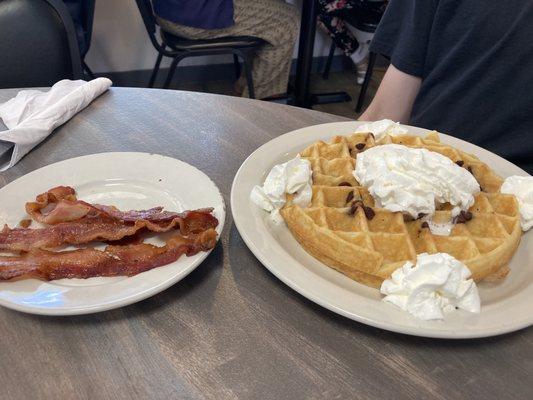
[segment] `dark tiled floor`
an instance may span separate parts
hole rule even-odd
[[[351,102],[318,105],[313,107],[313,109],[350,118],[357,118],[355,111],[355,103],[359,95],[360,86],[356,84],[354,71],[343,71],[341,72],[332,72],[328,80],[323,80],[321,76],[317,74],[312,75],[311,88],[312,92],[332,92],[344,90],[348,92],[352,98]],[[233,82],[229,80],[224,80],[220,81],[212,81],[183,83],[176,86],[172,85],[172,88],[176,89],[206,92],[229,95],[233,93]],[[366,96],[365,107],[369,104],[376,91],[384,73],[384,68],[376,68]]]
[[[320,92],[324,92],[347,91],[353,99],[349,102],[319,105],[313,107],[313,109],[333,114],[356,119],[358,115],[355,112],[355,107],[359,94],[361,86],[356,84],[355,72],[351,71],[344,71],[336,73],[331,73],[329,80],[324,80],[319,76],[313,76],[312,83],[313,91]],[[375,94],[383,76],[385,69],[375,69],[373,74],[371,83],[368,88],[363,109],[367,107]]]

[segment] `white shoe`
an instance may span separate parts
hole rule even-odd
[[[368,66],[368,59],[366,58],[360,62],[356,65],[356,78],[358,86],[363,84]]]

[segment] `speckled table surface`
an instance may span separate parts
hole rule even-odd
[[[168,399],[173,398],[208,399],[425,399],[533,399],[533,329],[528,329],[495,338],[459,341],[425,339],[400,335],[369,327],[341,317],[317,306],[290,289],[268,272],[246,247],[228,214],[221,241],[207,259],[190,275],[164,292],[128,307],[92,315],[69,317],[41,317],[0,309],[0,398],[5,399],[56,398]],[[201,169],[217,184],[228,204],[233,176],[246,157],[260,145],[285,132],[310,125],[342,120],[332,115],[269,103],[215,95],[177,91],[113,88],[55,132],[10,170],[0,175],[0,187],[35,169],[60,160],[87,154],[114,151],[146,151],[178,158]],[[15,95],[17,90],[0,90],[0,103]]]

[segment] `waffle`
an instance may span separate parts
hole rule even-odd
[[[384,279],[389,278],[393,271],[408,261],[416,262],[416,254],[442,252],[450,254],[468,266],[475,281],[500,279],[508,273],[507,265],[519,245],[521,233],[518,204],[514,196],[499,193],[502,179],[476,157],[441,143],[436,131],[423,138],[410,135],[386,136],[377,142],[371,133],[357,133],[350,136],[335,136],[330,143],[319,141],[301,152],[301,157],[310,160],[313,172],[313,193],[311,205],[305,209],[293,204],[290,198],[281,213],[291,232],[306,251],[325,264],[368,286],[379,287]],[[406,217],[401,213],[378,208],[369,192],[357,182],[352,173],[355,167],[357,154],[371,147],[390,143],[401,144],[410,147],[424,148],[443,154],[472,173],[482,188],[482,192],[478,194],[467,218],[453,227],[450,236],[433,235],[423,221]],[[450,221],[452,205],[444,204],[438,208],[433,219],[436,223]]]

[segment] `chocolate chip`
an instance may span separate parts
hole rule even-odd
[[[414,218],[409,214],[403,214],[403,221],[406,222],[410,222],[414,220]]]
[[[429,225],[427,221],[424,221],[421,225],[422,228],[429,228]]]
[[[348,182],[342,182],[337,186],[353,186]]]
[[[374,210],[371,207],[363,206],[363,210],[367,219],[372,220],[374,218],[375,214]]]
[[[457,224],[461,223],[465,223],[471,220],[473,216],[471,212],[467,211],[461,211],[459,215],[455,218],[453,222]]]
[[[354,146],[359,150],[361,150],[365,148],[366,143],[358,143]]]
[[[362,207],[364,211],[364,204],[361,199],[360,201],[358,198],[358,200],[352,201],[350,208],[348,212],[348,215],[353,215],[355,214],[358,207]]]
[[[354,192],[352,191],[350,191],[347,196],[346,199],[345,203],[348,203],[353,200],[354,196]]]
[[[417,217],[417,219],[421,219],[425,217],[427,214],[425,213],[419,213]]]
[[[455,162],[458,166],[462,167],[464,165],[464,161],[463,160],[459,160]]]

